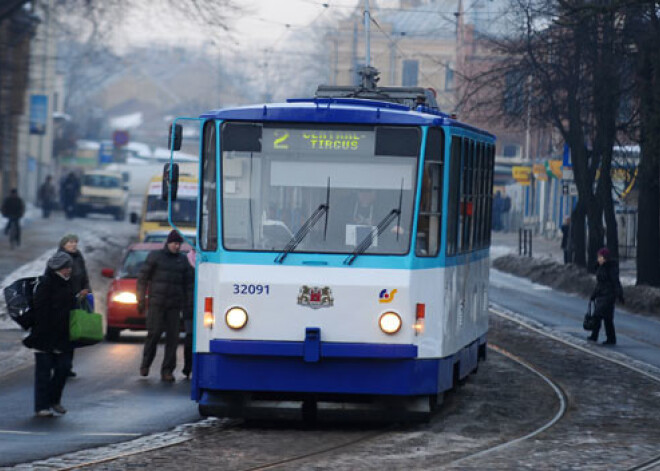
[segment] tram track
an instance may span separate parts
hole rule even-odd
[[[487,456],[495,457],[517,445],[535,438],[550,430],[562,421],[570,404],[569,400],[570,396],[558,381],[528,360],[491,341],[489,345],[489,349],[538,376],[553,392],[558,404],[553,416],[528,433],[452,459],[435,465],[440,469],[477,465],[481,459]],[[319,465],[322,469],[325,463],[330,463],[344,452],[350,454],[350,448],[367,445],[392,433],[394,425],[380,430],[354,435],[347,440],[330,440],[328,446],[321,446],[311,451],[287,456],[280,455],[275,459],[261,463],[244,464],[231,468],[246,471],[258,471],[284,467],[294,469],[298,466],[307,465]],[[596,358],[623,367],[648,379],[660,383],[660,377],[635,365],[630,365],[617,358],[613,358],[564,339],[559,336],[516,318],[514,314],[498,306],[492,305],[490,310],[495,315],[516,324],[529,331],[565,345]],[[182,435],[178,441],[130,452],[119,453],[115,456],[107,456],[102,459],[81,461],[68,467],[57,466],[58,469],[113,469],[113,462],[119,459],[185,444],[195,439],[192,433],[188,436]],[[250,439],[253,435],[252,430],[241,430],[242,420],[224,421],[218,429],[219,434],[238,432],[242,435],[246,433]],[[623,468],[627,471],[645,471],[658,468],[660,461],[660,455],[641,462],[631,467]],[[452,401],[447,401],[435,417],[441,417],[451,412]],[[364,449],[355,452],[364,454]],[[401,435],[408,431],[399,431]]]

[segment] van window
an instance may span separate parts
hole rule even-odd
[[[121,184],[120,179],[117,177],[106,175],[84,175],[82,185],[87,186],[101,188],[120,188]]]

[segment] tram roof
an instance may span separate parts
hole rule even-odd
[[[294,122],[393,125],[443,126],[459,127],[491,137],[496,138],[491,133],[459,121],[442,112],[421,106],[415,109],[411,109],[406,106],[390,102],[350,98],[313,98],[309,99],[290,99],[285,103],[277,103],[259,104],[208,111],[199,116],[204,119],[217,119],[238,121],[279,122]]]

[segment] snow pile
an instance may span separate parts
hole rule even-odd
[[[521,277],[528,278],[534,282],[566,292],[575,293],[588,298],[592,293],[596,284],[595,277],[584,269],[573,264],[564,265],[548,258],[533,258],[512,254],[508,254],[493,260],[492,264],[495,269]],[[624,285],[625,310],[655,316],[660,316],[660,288],[654,288],[646,286]]]

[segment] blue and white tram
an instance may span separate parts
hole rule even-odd
[[[207,112],[200,117],[200,182],[192,398],[198,402],[201,415],[248,417],[262,405],[293,404],[316,412],[316,404],[338,402],[376,405],[398,403],[415,410],[433,408],[445,392],[474,371],[486,354],[490,228],[495,136],[430,109],[369,100],[338,98],[320,98]]]

